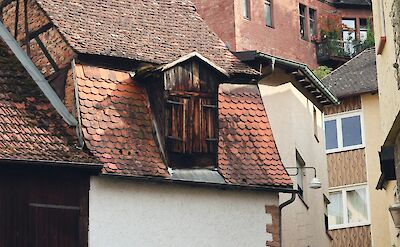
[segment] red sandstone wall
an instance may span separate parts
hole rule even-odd
[[[234,0],[217,0],[219,1],[211,0],[191,0],[195,3],[197,11],[200,15],[207,23],[210,28],[223,40],[230,50],[236,50],[235,34],[234,11]]]

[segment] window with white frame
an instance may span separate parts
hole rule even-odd
[[[345,151],[353,149],[363,148],[363,131],[362,116],[361,111],[354,111],[341,114],[332,115],[325,117],[325,133],[326,149],[328,153],[336,152],[341,151]]]
[[[366,185],[360,185],[356,186],[348,187],[336,189],[331,189],[329,193],[329,197],[330,203],[328,206],[328,214],[329,228],[330,230],[334,229],[367,225],[370,224],[368,192]]]

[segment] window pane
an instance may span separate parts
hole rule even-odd
[[[329,225],[336,225],[343,224],[343,206],[342,193],[340,192],[329,193],[329,199],[331,203],[329,204],[328,205],[328,217]]]
[[[350,191],[347,191],[347,205],[348,217],[349,223],[353,223],[369,221],[368,220],[367,204],[366,199],[366,192],[365,188],[361,188],[363,189],[358,189]]]
[[[343,143],[343,147],[345,147],[362,144],[361,127],[360,116],[352,116],[354,117],[343,118],[342,121],[342,127]]]
[[[363,43],[367,38],[367,31],[360,31],[360,41]]]
[[[312,36],[316,36],[317,34],[316,27],[315,10],[313,9],[309,9],[309,18],[310,28],[310,32]]]
[[[250,19],[250,0],[242,0],[243,6],[243,17]]]
[[[342,22],[343,29],[353,29],[354,31],[355,27],[355,20],[353,19],[343,19]]]
[[[305,11],[306,7],[304,5],[300,4],[299,5],[300,21],[300,33],[302,38],[305,39],[306,39],[306,32],[305,27],[306,29],[305,22],[306,22],[305,17]]]
[[[328,120],[330,121],[325,121],[325,134],[326,148],[327,150],[331,149],[338,148],[337,133],[336,120]]]
[[[367,26],[368,24],[367,19],[360,19],[360,30],[367,30]]]
[[[265,21],[266,25],[271,27],[272,25],[271,7],[271,2],[269,0],[265,0],[264,3],[264,7]]]

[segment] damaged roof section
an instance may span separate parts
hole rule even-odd
[[[84,151],[76,149],[75,145],[77,142],[74,136],[75,128],[68,128],[35,83],[31,79],[22,66],[12,53],[6,47],[4,43],[0,41],[0,160],[19,160],[63,162],[96,163],[96,159]]]
[[[69,1],[57,0],[40,0],[37,1],[69,43],[73,49],[79,53],[101,55],[131,59],[158,64],[164,64],[169,63],[191,52],[197,51],[226,70],[229,74],[239,74],[258,75],[257,71],[240,62],[228,49],[222,41],[210,29],[196,12],[194,4],[187,0],[176,1],[170,0],[128,0],[124,1],[116,0],[80,0]]]

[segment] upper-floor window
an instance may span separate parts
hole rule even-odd
[[[316,35],[317,37],[317,29],[316,14],[316,10],[311,8],[309,8],[309,21],[310,31],[310,35],[315,37]]]
[[[356,39],[356,20],[354,19],[342,19],[342,36],[344,44],[344,51],[349,54],[353,54],[355,51],[354,42]]]
[[[267,26],[272,27],[273,23],[272,22],[272,0],[264,0],[264,14],[265,22]]]
[[[344,151],[363,147],[363,137],[362,116],[360,111],[353,112],[334,115],[325,117],[325,131],[326,149],[328,153],[340,151]]]
[[[302,4],[299,4],[299,8],[300,26],[300,30],[301,38],[306,40],[307,39],[306,22],[306,6]]]
[[[369,218],[369,208],[368,191],[366,185],[359,185],[361,186],[344,187],[346,188],[334,189],[330,190],[329,195],[330,204],[328,206],[328,213],[329,229],[334,229],[366,225],[370,224]]]
[[[359,35],[359,39],[362,44],[367,38],[368,32],[368,20],[364,18],[360,18],[359,20],[360,24],[359,31],[360,32]]]
[[[251,19],[251,11],[250,0],[242,0],[243,10],[243,17],[247,19]]]
[[[297,173],[296,180],[297,184],[297,188],[299,192],[299,196],[302,198],[304,198],[304,174],[305,176],[304,169],[305,163],[298,152],[296,150],[296,161]]]

